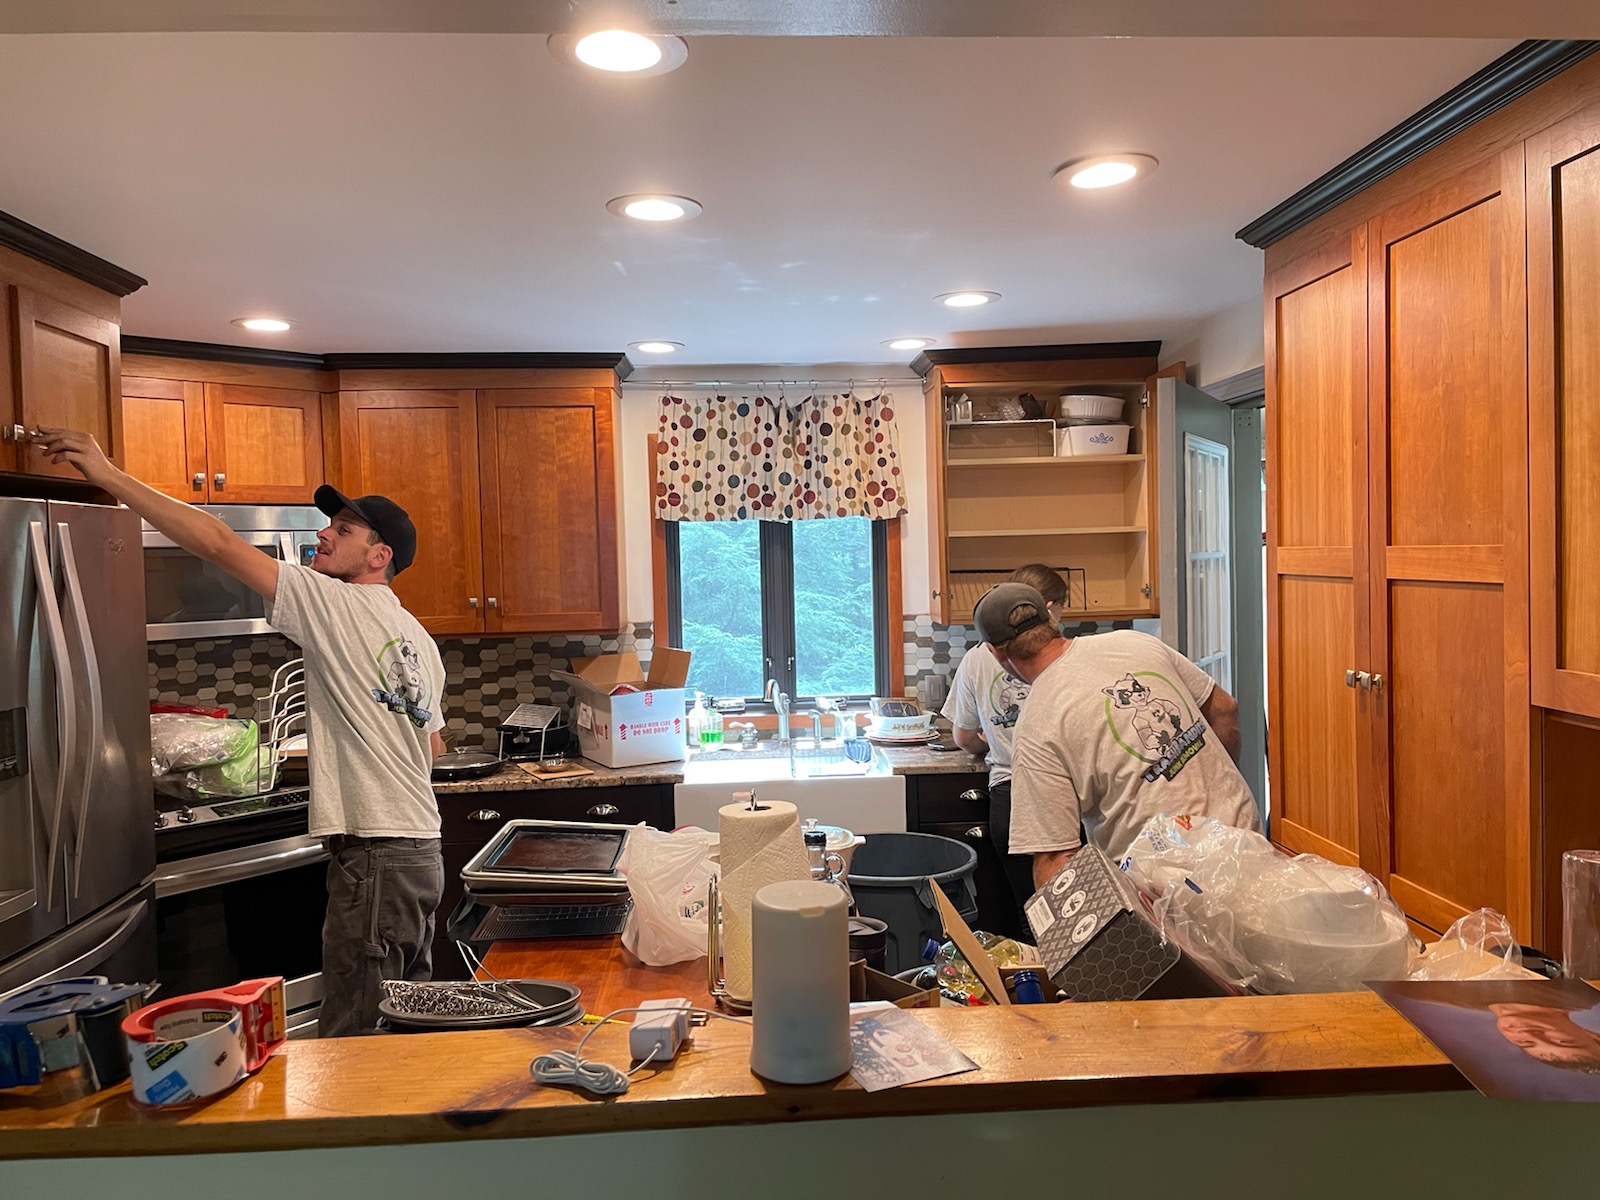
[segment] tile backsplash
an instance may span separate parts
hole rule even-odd
[[[653,625],[647,622],[627,626],[617,635],[597,635],[440,638],[438,642],[449,683],[445,700],[447,735],[452,747],[494,747],[496,726],[521,703],[569,704],[572,695],[566,682],[551,677],[550,671],[566,669],[572,657],[633,650],[647,663],[653,643]],[[298,655],[298,647],[279,634],[252,637],[151,643],[147,659],[151,700],[169,703],[224,707],[244,717],[263,715],[274,671]],[[979,639],[973,626],[938,624],[926,616],[907,616],[902,626],[907,694],[936,710],[943,703],[959,660]],[[1087,622],[1066,633],[1088,634],[1112,626]]]

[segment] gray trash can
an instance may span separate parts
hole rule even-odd
[[[887,926],[887,971],[896,973],[922,964],[922,947],[929,938],[943,941],[943,924],[928,880],[943,889],[962,918],[970,924],[978,914],[974,875],[978,860],[975,849],[962,841],[930,834],[908,833],[871,833],[855,851],[847,879],[860,914],[884,921]]]

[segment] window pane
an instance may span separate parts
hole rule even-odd
[[[866,517],[801,520],[792,523],[796,641],[796,695],[871,695],[876,688],[871,523]]]
[[[680,604],[684,648],[692,651],[689,686],[719,697],[760,696],[763,687],[759,521],[728,522],[683,521],[679,523]]]

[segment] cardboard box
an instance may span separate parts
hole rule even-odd
[[[1025,911],[1048,975],[1065,996],[1078,1001],[1154,999],[1241,995],[1242,990],[1215,976],[1156,925],[1143,898],[1121,870],[1100,850],[1087,845],[1025,904]]]
[[[574,689],[574,719],[582,756],[607,766],[618,767],[682,760],[686,754],[685,686],[691,655],[689,651],[664,646],[655,648],[647,675],[633,652],[574,658],[569,672],[555,671],[551,674],[569,681]]]
[[[887,1001],[900,1008],[913,1009],[938,1007],[941,1001],[938,988],[922,989],[890,975],[868,968],[863,961],[855,960],[850,963],[850,999],[852,1003],[872,1001]]]

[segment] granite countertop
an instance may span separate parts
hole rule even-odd
[[[681,782],[684,777],[684,763],[680,761],[611,768],[586,759],[576,759],[577,763],[589,769],[593,774],[547,780],[531,775],[515,763],[505,762],[495,773],[479,778],[460,781],[435,781],[432,786],[436,795],[473,794],[529,790],[548,790],[570,788],[673,784]]]
[[[936,751],[925,745],[907,747],[878,745],[874,747],[882,758],[888,762],[894,775],[987,773],[986,760],[962,750]],[[947,736],[941,739],[941,744],[951,744]]]

